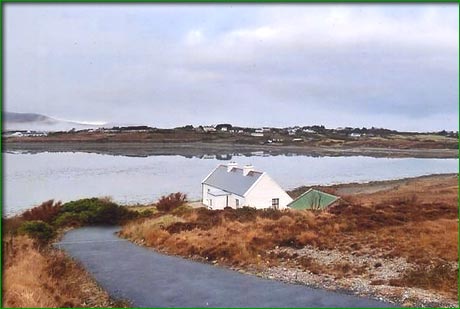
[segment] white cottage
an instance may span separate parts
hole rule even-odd
[[[220,165],[213,170],[202,182],[202,203],[212,209],[222,209],[226,207],[238,208],[244,206],[248,206],[256,208],[267,208],[284,209],[293,200],[267,173],[254,170],[253,165],[246,165],[242,168],[238,167],[236,163],[232,162],[227,165]]]

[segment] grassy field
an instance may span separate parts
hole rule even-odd
[[[166,213],[158,212],[150,217],[130,222],[124,226],[121,235],[138,243],[167,253],[249,270],[258,273],[281,266],[285,269],[300,271],[326,278],[333,278],[337,282],[335,288],[346,288],[358,280],[374,287],[379,287],[380,293],[397,300],[404,289],[413,288],[415,292],[411,304],[425,305],[416,298],[423,294],[424,302],[429,302],[430,295],[438,295],[437,304],[456,302],[457,296],[458,254],[457,175],[425,177],[395,182],[390,187],[387,183],[378,190],[379,183],[374,183],[374,188],[360,191],[355,189],[361,185],[348,186],[349,192],[362,192],[357,194],[342,195],[342,203],[324,212],[259,210],[247,208],[222,210],[192,209],[183,206]],[[341,191],[346,194],[346,185],[322,188],[332,193]],[[335,262],[328,261],[330,255],[340,256]]]

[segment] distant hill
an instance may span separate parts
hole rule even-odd
[[[28,130],[51,131],[65,131],[69,130],[73,128],[77,129],[92,128],[96,128],[102,125],[97,125],[80,122],[69,121],[56,119],[45,115],[34,113],[25,113],[7,112],[3,112],[3,123],[5,131],[18,130]]]
[[[3,115],[3,120],[6,122],[19,123],[36,122],[55,123],[58,121],[57,120],[47,116],[39,114],[33,113],[24,113],[8,112],[4,112]]]

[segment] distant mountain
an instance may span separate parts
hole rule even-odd
[[[27,130],[50,131],[65,131],[69,130],[73,128],[77,129],[94,128],[100,127],[104,125],[98,125],[81,122],[77,122],[57,119],[44,115],[35,113],[25,113],[7,112],[3,112],[3,127],[4,131],[19,130]]]

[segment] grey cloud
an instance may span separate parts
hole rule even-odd
[[[60,5],[18,5],[6,4],[6,109],[10,111],[42,113],[67,119],[75,117],[80,120],[138,123],[160,126],[226,122],[252,126],[265,125],[284,126],[296,124],[323,123],[329,126],[378,126],[414,130],[457,129],[458,77],[458,11],[455,5],[439,5],[427,7],[416,5],[402,8],[395,5],[365,6],[313,6],[305,5],[269,6],[206,6],[202,13],[195,7],[150,5],[139,7],[124,4],[122,11],[117,5],[66,6]],[[235,10],[241,13],[242,18],[231,18]]]

